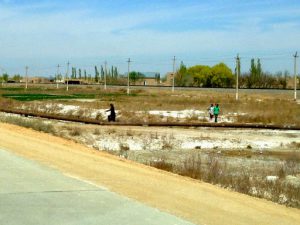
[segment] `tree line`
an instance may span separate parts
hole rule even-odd
[[[70,78],[73,79],[78,79],[91,82],[95,82],[97,83],[104,80],[105,75],[108,82],[114,84],[112,83],[117,83],[118,80],[120,75],[117,67],[113,66],[107,70],[105,72],[105,69],[102,65],[100,68],[100,72],[97,66],[94,66],[94,74],[92,75],[89,73],[88,75],[86,69],[82,70],[81,68],[77,69],[76,67],[72,67],[71,71],[71,75]],[[60,75],[58,79],[62,79],[63,78],[61,74]]]
[[[23,77],[18,74],[12,75],[14,76],[9,76],[9,74],[7,73],[2,73],[4,74],[0,75],[0,82],[8,82],[10,80],[17,82],[21,82],[20,81],[22,78]]]
[[[234,78],[233,74],[231,70],[228,66],[223,63],[220,63],[212,67],[205,65],[197,65],[187,68],[182,61],[180,67],[175,76],[175,82],[176,86],[184,86],[207,87],[232,87],[234,82]]]
[[[188,68],[182,61],[180,66],[175,75],[175,85],[177,86],[217,88],[228,88],[236,86],[236,78],[237,72],[241,68],[235,68],[234,74],[232,71],[227,65],[223,63],[219,63],[213,66],[203,65],[195,65]],[[244,88],[287,88],[288,79],[292,78],[291,77],[288,71],[280,72],[273,74],[263,71],[260,59],[255,60],[253,57],[250,63],[250,67],[249,71],[244,73],[239,76],[239,87]]]
[[[195,65],[188,68],[182,61],[179,68],[175,74],[175,86],[218,88],[228,88],[235,87],[236,83],[236,76],[237,72],[240,68],[235,68],[234,72],[224,63],[219,63],[213,66],[203,65]],[[250,67],[249,71],[244,73],[239,76],[239,88],[287,88],[288,81],[291,77],[288,71],[280,72],[273,74],[263,71],[260,59],[256,59],[252,58],[250,62]],[[72,79],[78,79],[86,81],[88,83],[95,83],[104,82],[105,74],[107,84],[118,84],[123,85],[127,84],[127,75],[121,75],[119,72],[117,67],[112,66],[105,71],[105,69],[102,65],[99,70],[97,66],[94,66],[94,74],[87,73],[86,69],[72,67],[70,77]],[[130,84],[136,84],[136,82],[145,78],[145,74],[137,71],[131,71],[129,75]],[[21,81],[23,77],[18,74],[11,76],[5,73],[0,76],[0,82],[7,82],[10,80],[17,82]],[[154,76],[158,84],[161,79],[160,74],[158,73]],[[62,80],[65,76],[58,74],[55,79]]]

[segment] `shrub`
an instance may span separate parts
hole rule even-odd
[[[70,135],[73,136],[80,136],[82,133],[82,129],[77,127],[72,127],[69,132]]]
[[[24,127],[29,128],[31,128],[35,130],[40,131],[47,133],[55,133],[55,129],[54,129],[53,125],[47,123],[43,121],[36,119],[31,119],[15,116],[1,116],[0,119],[0,121],[7,123],[13,124]]]
[[[95,135],[100,135],[101,134],[100,129],[96,128],[93,133]]]
[[[150,161],[150,166],[163,170],[171,172],[173,171],[173,164],[165,161],[164,159],[160,159],[162,160]]]
[[[193,153],[185,159],[183,163],[183,167],[181,171],[180,172],[181,175],[188,176],[195,179],[201,179],[202,177],[202,162],[200,153]]]

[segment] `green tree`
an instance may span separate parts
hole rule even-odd
[[[187,68],[183,62],[182,60],[180,66],[175,75],[175,85],[178,86],[185,86],[189,84],[187,84],[188,82],[188,77],[189,77],[187,72]]]
[[[117,67],[114,67],[113,77],[116,79],[118,78],[118,71]]]
[[[231,87],[234,81],[234,77],[231,70],[227,65],[223,63],[219,63],[211,68],[212,73],[212,77],[211,81],[212,87]]]
[[[144,78],[145,76],[145,75],[139,72],[133,71],[131,73],[130,71],[129,77],[130,81],[134,83],[133,84],[135,84],[135,82],[139,80]]]
[[[250,76],[249,76],[247,84],[248,88],[255,87],[259,87],[266,86],[262,83],[266,81],[266,80],[263,73],[261,64],[260,59],[257,59],[257,63],[256,63],[254,58],[252,58],[251,61],[250,72]]]
[[[190,74],[193,79],[194,86],[195,85],[199,87],[211,87],[211,84],[212,72],[210,67],[205,65],[196,65],[192,67],[191,66],[188,70],[189,75]]]
[[[261,63],[259,57],[257,60],[257,70],[256,68],[257,75],[258,80],[261,76],[262,74],[262,68]]]
[[[99,82],[99,73],[97,67],[98,66],[95,66],[95,82]]]
[[[82,78],[81,69],[78,70],[78,76],[80,80]]]
[[[256,85],[259,87],[263,86],[262,81],[262,76],[264,75],[262,69],[261,63],[259,57],[257,60],[257,68],[256,81]]]
[[[104,76],[105,74],[103,66],[101,64],[101,73],[100,71],[101,75],[101,80],[104,80]]]
[[[87,80],[87,73],[85,69],[84,72],[84,80]]]
[[[19,74],[17,74],[13,76],[12,79],[13,80],[16,82],[20,82],[22,78]]]
[[[155,75],[155,79],[158,85],[160,82],[160,73],[156,73]]]
[[[3,81],[6,82],[8,81],[9,77],[10,76],[6,73],[5,72],[2,76]]]
[[[71,76],[72,80],[75,76],[74,67],[72,67],[72,71]]]
[[[248,88],[251,88],[255,85],[257,80],[256,81],[257,77],[257,68],[255,63],[255,59],[253,57],[251,60],[250,73],[250,74],[247,84],[248,82]]]
[[[72,71],[71,76],[72,79],[76,79],[77,74],[76,73],[76,68],[74,67],[72,67]]]

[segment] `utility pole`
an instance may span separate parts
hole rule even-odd
[[[107,61],[104,62],[105,66],[104,77],[104,90],[106,90],[107,86],[106,88],[106,83],[107,69]]]
[[[3,75],[5,72],[5,71],[1,66],[0,69],[2,72],[2,83],[1,85],[3,88],[4,84],[4,80]]]
[[[294,60],[294,99],[296,102],[297,98],[297,59],[299,56],[297,55],[297,51],[294,56],[293,54]]]
[[[56,81],[57,86],[56,84],[58,90],[59,86],[58,88],[58,82],[59,70],[60,66],[58,63],[57,68]]]
[[[174,92],[175,88],[175,70],[176,58],[174,55],[173,60],[173,75],[172,88],[172,92]]]
[[[240,68],[240,59],[239,54],[237,54],[236,61],[236,99],[238,102],[239,98],[239,84]]]
[[[127,89],[127,93],[129,96],[130,91],[129,87],[130,89],[130,81],[129,83],[130,77],[129,79],[130,75],[130,64],[132,61],[131,62],[130,57],[127,62],[128,64],[128,76]]]
[[[25,83],[26,81],[25,86],[26,91],[28,87],[28,71],[29,67],[27,65],[25,68],[26,72],[25,75],[26,79]]]
[[[67,92],[69,90],[68,85],[68,81],[69,71],[69,67],[70,63],[68,60],[67,64],[67,68],[66,79],[67,83],[66,90]]]

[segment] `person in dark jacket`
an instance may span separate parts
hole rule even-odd
[[[214,112],[215,122],[217,123],[219,112],[220,114],[220,109],[218,104],[216,104],[214,108]]]
[[[110,111],[110,115],[108,115],[108,122],[115,122],[116,115],[115,111],[114,106],[113,104],[110,104],[110,109],[106,110],[106,112]]]

